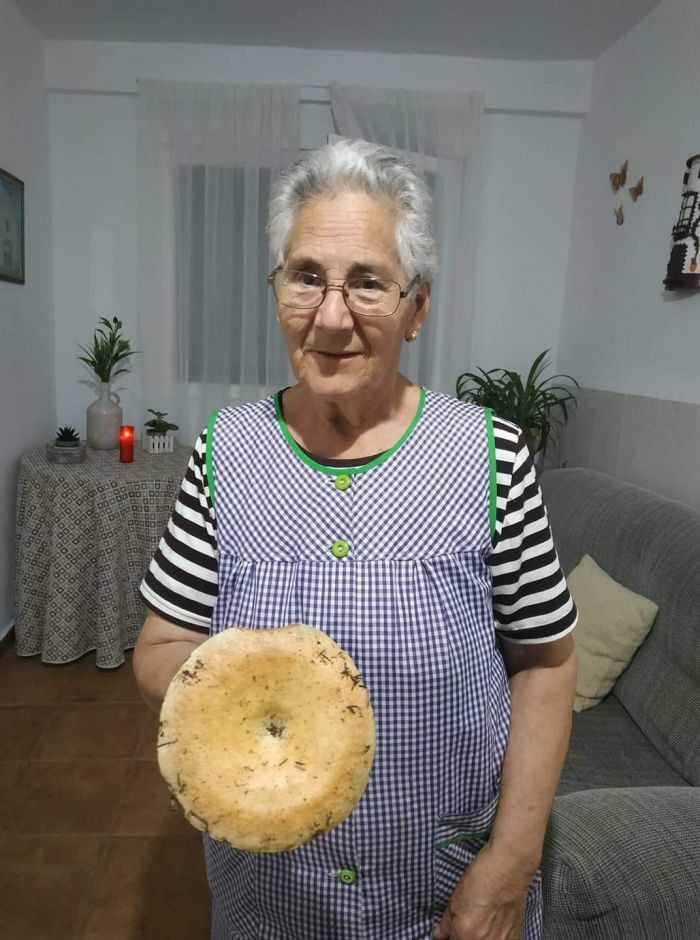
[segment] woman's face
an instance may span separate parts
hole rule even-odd
[[[401,347],[407,334],[420,327],[427,317],[429,305],[429,287],[420,282],[407,298],[403,299],[393,316],[371,317],[354,314],[347,308],[341,291],[328,291],[322,305],[311,309],[295,309],[278,305],[281,323],[287,341],[291,365],[296,377],[310,392],[331,401],[387,391],[386,381],[398,372]],[[361,192],[345,192],[333,197],[316,197],[298,212],[290,234],[284,268],[305,271],[322,276],[330,284],[339,285],[349,277],[365,274],[392,280],[407,288],[408,280],[401,269],[395,239],[395,215],[389,206]]]

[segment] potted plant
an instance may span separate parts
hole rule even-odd
[[[117,376],[131,371],[123,365],[117,367],[137,351],[131,349],[130,341],[122,336],[122,321],[115,316],[111,322],[103,317],[99,319],[100,326],[95,330],[91,347],[78,346],[86,355],[76,357],[91,369],[99,382],[101,396],[87,408],[87,441],[90,446],[97,449],[112,449],[117,447],[119,438],[119,428],[122,423],[122,410],[119,403],[119,396],[110,390],[110,383]]]
[[[179,426],[165,420],[168,414],[149,408],[148,412],[156,416],[143,424],[146,430],[143,436],[143,448],[146,452],[154,454],[174,451],[175,438],[170,432],[178,430]]]
[[[65,426],[58,429],[54,444],[59,447],[75,447],[79,446],[80,440],[79,434],[75,428],[71,426]]]
[[[66,464],[82,462],[85,458],[86,444],[81,442],[77,430],[71,426],[65,426],[58,429],[55,439],[47,444],[47,457],[53,462]]]
[[[488,370],[478,369],[478,373],[464,373],[458,377],[456,387],[457,397],[491,409],[497,416],[515,423],[523,432],[531,455],[536,464],[541,464],[550,440],[554,440],[560,428],[568,421],[569,407],[576,404],[575,394],[564,385],[549,384],[556,379],[567,379],[578,389],[578,383],[569,375],[557,375],[542,379],[542,374],[549,365],[545,358],[549,352],[547,348],[534,361],[525,380],[516,372],[500,368]]]

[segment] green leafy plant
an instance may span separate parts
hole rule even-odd
[[[124,367],[118,369],[114,368],[121,362],[138,351],[131,349],[130,340],[123,338],[121,331],[123,326],[122,321],[115,317],[110,321],[103,317],[99,321],[101,325],[95,330],[91,349],[78,344],[86,355],[76,357],[88,365],[102,382],[108,382],[119,374],[131,371]]]
[[[180,426],[164,420],[168,413],[162,413],[149,408],[148,412],[156,416],[143,424],[148,429],[146,433],[150,435],[163,434],[170,430],[178,430]]]
[[[550,384],[557,379],[568,379],[577,389],[580,385],[570,376],[561,374],[542,379],[542,374],[549,365],[545,358],[550,350],[546,349],[534,361],[525,380],[516,372],[500,368],[486,371],[479,368],[477,373],[464,373],[458,377],[456,387],[457,397],[491,409],[497,416],[515,423],[523,432],[531,455],[544,454],[550,440],[555,439],[558,431],[568,420],[570,407],[576,405],[575,395],[570,389],[562,385]]]
[[[75,428],[71,426],[65,426],[58,429],[55,440],[56,443],[65,446],[74,446],[79,444],[80,439],[79,434]]]

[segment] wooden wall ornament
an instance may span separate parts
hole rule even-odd
[[[667,267],[667,274],[663,283],[669,291],[678,288],[700,288],[700,273],[698,269],[698,255],[700,251],[700,241],[697,230],[700,223],[700,154],[696,154],[686,161],[687,170],[683,177],[684,190],[678,219],[672,230],[673,243]]]
[[[624,224],[624,210],[623,205],[620,205],[618,209],[614,209],[614,211],[616,218],[617,225],[621,225]]]

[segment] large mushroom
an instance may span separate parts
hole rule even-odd
[[[196,648],[173,678],[163,702],[157,744],[158,764],[169,788],[191,825],[236,848],[256,852],[274,852],[293,849],[341,824],[356,806],[366,788],[375,750],[375,722],[368,691],[351,657],[323,631],[300,623],[269,629],[230,628],[213,636]]]

